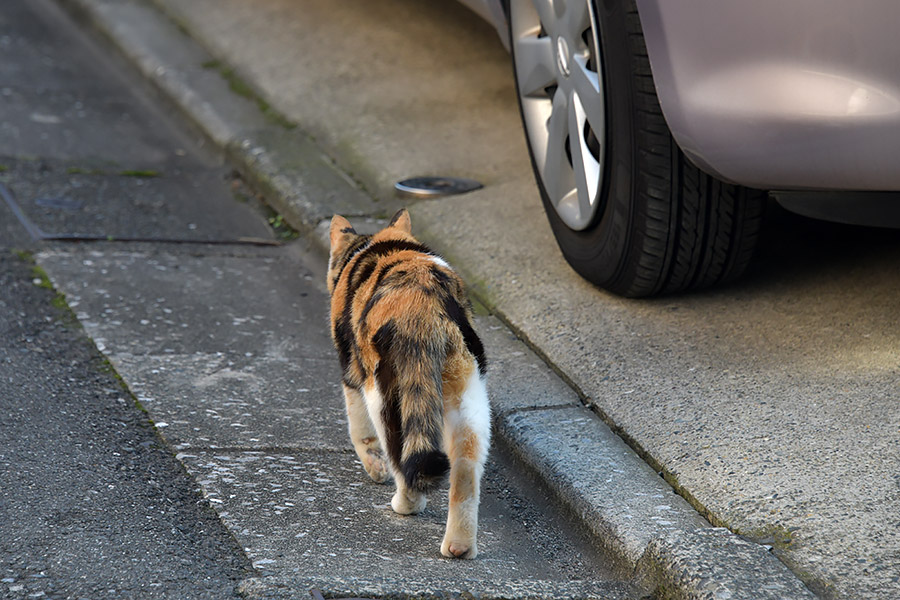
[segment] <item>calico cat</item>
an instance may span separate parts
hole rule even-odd
[[[368,475],[379,484],[392,475],[397,489],[390,504],[398,514],[415,514],[425,509],[426,493],[439,485],[449,471],[450,482],[448,519],[440,553],[447,557],[474,558],[478,553],[476,540],[480,484],[490,441],[490,412],[485,383],[486,364],[483,347],[471,324],[471,310],[462,281],[446,262],[412,237],[409,213],[402,208],[384,229],[373,235],[358,235],[347,219],[334,215],[330,229],[330,254],[327,285],[331,298],[332,335],[343,371],[343,387],[351,440]]]

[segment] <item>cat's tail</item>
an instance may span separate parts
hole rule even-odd
[[[441,483],[450,468],[449,460],[443,450],[443,417],[442,372],[447,350],[447,343],[441,339],[416,338],[398,333],[392,320],[380,328],[372,340],[380,357],[375,375],[382,397],[382,414],[388,455],[395,468],[403,477],[408,487],[421,492],[429,491]]]

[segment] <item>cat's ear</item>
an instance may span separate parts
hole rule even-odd
[[[330,231],[330,242],[332,253],[338,252],[345,246],[352,237],[358,234],[347,219],[339,215],[334,215],[331,222]]]
[[[409,214],[406,208],[402,208],[394,215],[389,224],[389,227],[399,229],[407,234],[411,234],[411,223]]]

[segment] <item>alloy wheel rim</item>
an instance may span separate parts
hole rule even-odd
[[[541,182],[556,212],[564,223],[574,231],[589,227],[600,208],[603,177],[606,123],[603,82],[598,31],[594,24],[593,6],[589,0],[512,0],[510,7],[511,43],[515,58],[518,89],[527,136]]]

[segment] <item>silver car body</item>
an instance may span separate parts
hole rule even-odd
[[[508,34],[505,12],[501,0],[460,0],[460,3],[466,6],[485,20],[492,24],[497,30],[505,46],[509,49]]]
[[[636,0],[661,108],[677,143],[696,165],[726,181],[769,190],[841,190],[900,191],[900,35],[900,3],[896,0],[753,0]],[[504,13],[499,0],[462,0],[465,4],[495,25],[504,42],[508,45]]]

